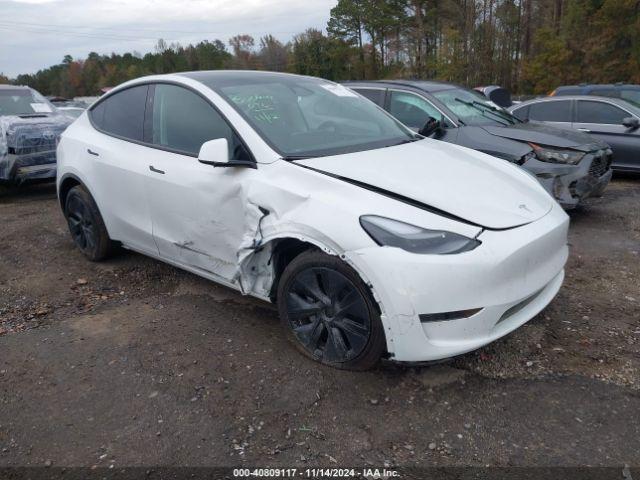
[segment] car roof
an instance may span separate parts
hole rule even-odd
[[[615,104],[621,107],[628,109],[638,110],[638,108],[630,102],[620,98],[603,96],[587,95],[564,95],[562,96],[555,96],[536,98],[530,100],[524,101],[509,108],[510,111],[516,110],[522,107],[536,103],[558,101],[582,100],[595,101],[603,101]]]
[[[372,81],[352,81],[342,82],[343,84],[357,86],[355,85],[366,86],[386,86],[387,88],[395,86],[405,86],[419,89],[429,93],[433,92],[458,88],[465,88],[456,84],[436,81],[418,80],[374,80]]]
[[[634,84],[619,83],[607,84],[592,84],[584,83],[586,84],[569,85],[565,85],[557,87],[556,90],[557,91],[569,89],[588,89],[595,88],[628,89],[640,89],[640,85]]]
[[[546,102],[556,102],[572,100],[594,100],[607,102],[612,103],[618,103],[622,105],[630,103],[625,100],[621,98],[613,97],[605,97],[598,95],[564,95],[557,97],[555,96],[551,97],[547,97],[533,98],[530,100],[526,100],[513,106],[516,108],[525,105],[529,105],[533,103]]]
[[[29,89],[29,87],[20,85],[21,86],[16,85],[2,84],[0,84],[0,90],[24,90]]]
[[[199,71],[181,72],[169,75],[176,75],[186,77],[211,86],[217,86],[217,84],[223,84],[227,85],[236,81],[241,82],[249,79],[264,80],[271,80],[305,76],[287,73],[266,71],[244,70],[214,70],[210,71]],[[314,77],[305,77],[307,78],[316,78]]]

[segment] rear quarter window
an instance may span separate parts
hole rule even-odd
[[[519,108],[512,111],[513,115],[520,120],[524,121],[528,119],[529,106],[526,106]]]
[[[139,141],[143,141],[143,132],[145,108],[148,88],[148,84],[125,89],[110,96],[91,109],[89,114],[94,126],[105,133],[131,140]]]

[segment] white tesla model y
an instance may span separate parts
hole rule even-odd
[[[471,351],[516,329],[541,311],[560,289],[567,255],[568,217],[532,176],[513,165],[462,147],[417,136],[372,103],[338,84],[315,78],[267,72],[206,71],[139,78],[124,84],[107,93],[64,132],[58,150],[58,195],[74,241],[89,260],[104,260],[116,245],[140,252],[277,305],[286,333],[304,354],[331,366],[358,370],[373,366],[382,356],[400,361],[434,360]]]

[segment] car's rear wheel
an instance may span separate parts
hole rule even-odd
[[[78,185],[70,190],[67,195],[65,203],[65,214],[70,232],[74,242],[83,254],[91,261],[99,261],[108,257],[113,251],[114,245],[109,236],[100,213],[96,204],[92,197],[84,187]]]
[[[368,289],[357,273],[349,266],[338,258],[318,251],[308,251],[299,255],[285,268],[278,286],[278,306],[281,320],[289,338],[303,354],[332,367],[354,370],[364,370],[373,367],[380,359],[385,349],[384,332],[377,307]]]

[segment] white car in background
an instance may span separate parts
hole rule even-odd
[[[531,319],[551,301],[562,284],[567,253],[568,216],[532,177],[515,166],[459,146],[419,137],[366,99],[337,84],[315,78],[267,72],[205,71],[140,78],[115,88],[97,102],[65,131],[58,149],[58,195],[74,241],[89,260],[103,260],[117,244],[161,260],[253,296],[276,303],[287,334],[303,353],[330,366],[352,369],[370,368],[383,356],[399,361],[429,361],[471,351],[507,334]]]

